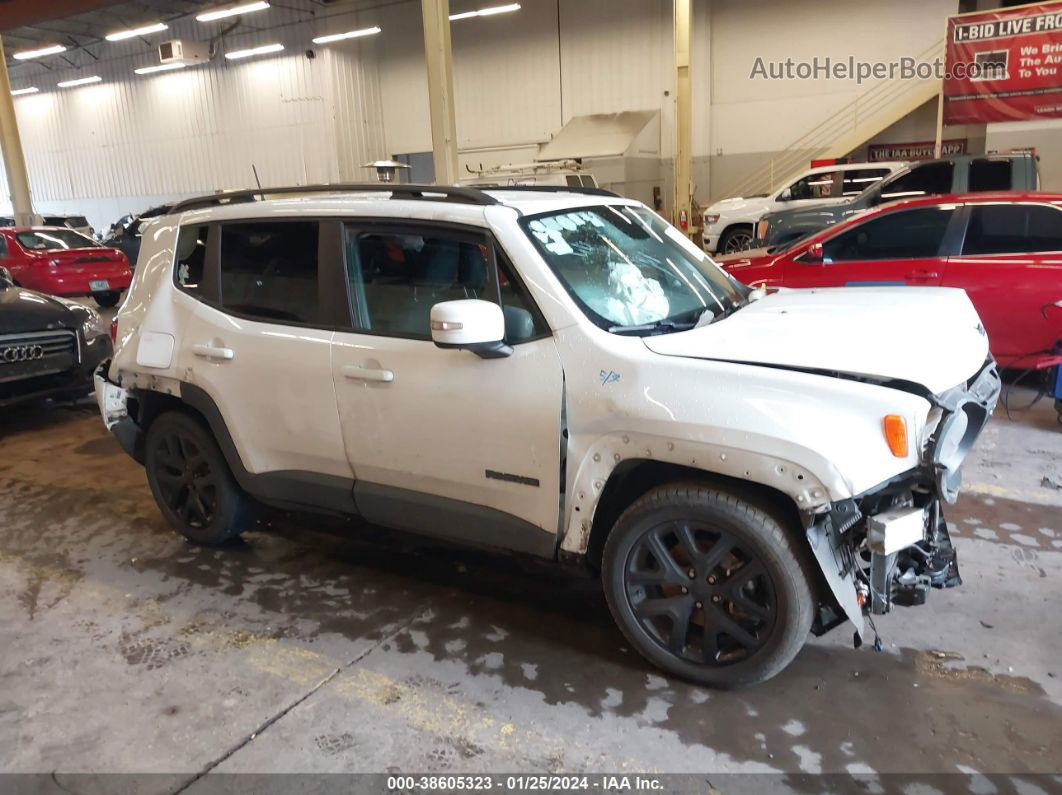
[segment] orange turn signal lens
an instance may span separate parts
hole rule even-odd
[[[883,428],[885,437],[889,447],[894,456],[902,458],[908,456],[908,441],[906,421],[901,415],[885,415],[883,422]]]

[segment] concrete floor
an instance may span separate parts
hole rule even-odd
[[[593,580],[553,566],[431,544],[379,530],[346,538],[295,525],[247,534],[237,545],[216,551],[187,544],[163,524],[141,471],[105,432],[93,407],[32,407],[0,416],[0,772],[152,772],[177,774],[147,787],[174,792],[206,772],[466,772],[563,771],[945,773],[1048,773],[1062,771],[1062,490],[1062,432],[1047,401],[1015,423],[997,416],[969,468],[970,491],[947,515],[956,532],[964,587],[934,594],[926,607],[900,610],[878,621],[886,652],[852,649],[850,626],[809,643],[789,669],[766,685],[740,692],[710,691],[664,676],[626,647]]]

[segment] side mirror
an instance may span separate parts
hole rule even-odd
[[[9,270],[4,267],[0,267],[0,289],[6,289],[14,286],[14,280]]]
[[[788,201],[792,199],[792,193],[791,188],[787,187],[778,195],[778,200],[783,201]]]
[[[501,307],[492,302],[476,299],[463,299],[438,303],[431,307],[430,323],[433,342],[440,348],[452,348],[469,350],[484,358],[499,358],[509,356],[513,351],[505,342],[505,318]]]
[[[804,256],[803,259],[807,262],[815,264],[821,264],[824,258],[823,243],[815,243],[809,247]]]

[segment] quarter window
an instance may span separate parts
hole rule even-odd
[[[929,207],[886,214],[856,226],[823,243],[823,262],[827,264],[840,262],[930,258],[938,256],[946,231],[954,210],[950,208]]]
[[[963,246],[963,254],[970,255],[1052,252],[1062,251],[1062,210],[1044,205],[1000,204],[974,206],[970,208],[970,218]]]
[[[202,297],[204,287],[203,283],[206,254],[208,227],[205,225],[181,226],[178,235],[174,274],[175,282],[182,290]]]
[[[220,294],[222,306],[231,312],[264,321],[312,324],[320,322],[321,314],[318,290],[318,251],[319,227],[317,222],[301,221],[234,223],[221,225],[220,270]]]

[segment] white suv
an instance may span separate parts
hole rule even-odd
[[[956,497],[960,465],[995,404],[1000,384],[976,313],[962,290],[871,288],[754,293],[725,274],[683,235],[642,204],[600,190],[455,188],[384,185],[291,189],[292,197],[255,201],[252,193],[185,201],[148,228],[131,290],[117,318],[115,357],[96,374],[102,416],[130,454],[143,463],[160,510],[175,529],[197,543],[220,544],[248,529],[263,506],[327,512],[441,537],[593,566],[618,624],[640,653],[670,672],[708,684],[735,685],[761,681],[783,669],[807,639],[851,619],[861,639],[864,614],[923,601],[930,587],[959,584],[957,566],[939,504]]]
[[[762,217],[768,213],[790,208],[807,208],[841,203],[859,195],[862,191],[905,166],[903,162],[837,164],[812,168],[794,180],[786,183],[765,195],[729,198],[718,201],[704,211],[704,244],[707,251],[722,254],[729,254],[750,248],[755,238],[755,226]]]

